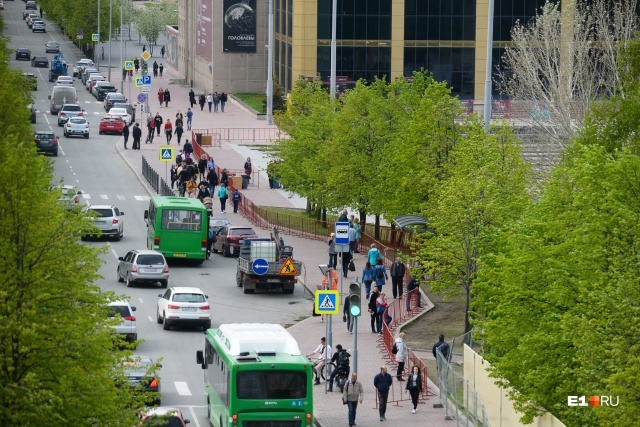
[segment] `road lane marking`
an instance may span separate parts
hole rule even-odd
[[[179,395],[184,396],[191,396],[192,394],[186,382],[174,382],[174,384]]]
[[[111,249],[111,251],[114,256],[117,261],[118,259],[118,255],[114,249]]]
[[[196,427],[200,427],[200,425],[197,418],[197,415],[196,415],[194,410],[193,407],[189,407],[190,413],[191,411],[191,417],[192,415],[191,421],[195,423]]]
[[[148,316],[148,318],[149,322],[153,322],[153,318],[150,316]]]
[[[83,193],[83,195],[82,195],[84,199],[88,200],[92,199],[91,198],[90,194]]]
[[[85,103],[89,104],[92,102],[90,101],[84,101]]]
[[[105,194],[101,195],[100,194],[100,198],[104,200],[108,200],[109,199],[108,195],[103,195]]]
[[[138,298],[138,299],[141,305],[142,304],[144,303],[142,298]]]
[[[118,200],[119,200],[123,201],[126,200],[125,196],[121,195],[117,195]]]
[[[138,201],[143,201],[143,196],[140,196],[137,195],[133,197]]]

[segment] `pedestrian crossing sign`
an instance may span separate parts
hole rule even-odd
[[[315,294],[315,314],[339,314],[339,290],[317,290]]]
[[[143,86],[143,78],[141,77],[136,77],[134,83],[135,87],[139,88]]]
[[[283,275],[295,275],[297,276],[299,274],[296,267],[291,258],[288,258],[285,262],[280,270],[280,274]]]
[[[125,61],[124,62],[124,69],[128,71],[130,71],[134,69],[134,65],[133,61],[129,60]]]
[[[159,155],[159,160],[162,162],[173,162],[174,160],[174,151],[173,147],[169,146],[161,146],[159,149],[160,157]]]

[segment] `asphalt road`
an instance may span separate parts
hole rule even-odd
[[[124,238],[119,242],[103,240],[86,242],[90,245],[108,245],[108,251],[100,271],[103,278],[99,283],[104,290],[112,290],[129,298],[132,306],[137,306],[136,314],[139,339],[143,340],[135,353],[162,359],[162,406],[180,406],[194,426],[208,426],[203,398],[203,373],[195,361],[195,351],[204,348],[202,331],[186,328],[164,331],[156,321],[156,304],[161,288],[145,285],[127,288],[116,280],[117,257],[125,255],[128,250],[145,247],[147,229],[142,215],[148,205],[150,194],[115,149],[116,142],[121,140],[120,136],[98,134],[98,125],[105,112],[102,105],[86,91],[80,80],[76,79],[76,87],[80,104],[85,111],[90,123],[90,138],[64,138],[62,128],[57,126],[57,116],[50,115],[48,97],[53,86],[47,79],[48,68],[32,68],[29,61],[15,61],[13,54],[10,58],[12,67],[38,75],[38,90],[33,93],[38,112],[35,130],[53,130],[59,137],[61,151],[58,158],[51,157],[54,167],[54,180],[77,186],[82,191],[87,202],[93,204],[114,204],[124,213]],[[222,323],[243,322],[290,323],[308,312],[308,305],[296,304],[302,297],[299,291],[295,295],[265,294],[245,295],[237,289],[235,282],[236,259],[216,255],[200,266],[170,261],[170,286],[193,286],[202,288],[209,297],[212,309],[212,328]],[[51,39],[60,42],[62,52],[71,66],[79,59],[79,50],[48,21],[46,33],[32,33],[22,18],[24,2],[5,2],[5,34],[11,38],[9,45],[12,49],[29,46],[33,55],[45,55],[51,59],[54,54],[45,54],[45,43]],[[120,86],[120,74],[116,68],[111,71],[116,87]],[[245,221],[238,216],[232,218],[233,224],[246,225]],[[265,231],[257,230],[259,235],[267,237]]]

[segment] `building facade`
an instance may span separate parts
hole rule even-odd
[[[337,45],[336,74],[346,86],[362,78],[371,81],[376,77],[391,80],[399,76],[410,77],[413,72],[423,68],[432,73],[436,79],[447,81],[456,95],[463,99],[483,100],[484,93],[489,0],[338,0],[336,33]],[[194,0],[179,3],[178,52],[177,68],[188,81],[214,92],[266,92],[268,48],[268,0]],[[329,80],[332,7],[332,0],[272,0],[274,8],[274,77],[288,92],[297,78],[318,76],[323,81]],[[493,63],[495,68],[510,37],[511,28],[516,21],[525,22],[538,14],[546,0],[494,0]]]

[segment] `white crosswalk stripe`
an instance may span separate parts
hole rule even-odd
[[[177,391],[179,395],[184,396],[191,396],[192,394],[186,382],[174,382]]]
[[[102,194],[104,195],[100,195],[100,198],[104,200],[108,200],[109,198],[109,196],[107,195]]]
[[[135,201],[144,202],[148,202],[151,198],[149,196],[137,195],[132,196],[128,198],[123,195],[115,195],[115,199],[122,201],[131,200],[132,197]],[[110,196],[106,194],[102,194],[98,196],[102,200],[113,200]],[[91,200],[92,196],[87,193],[83,193],[82,196],[85,200]]]
[[[118,195],[116,196],[118,200],[126,200],[125,196],[121,195]]]
[[[91,196],[88,194],[84,194],[82,195],[84,199],[89,200],[91,199]]]

